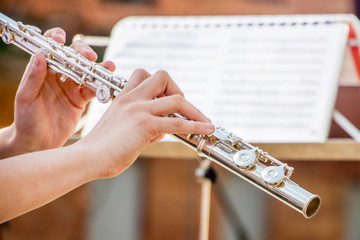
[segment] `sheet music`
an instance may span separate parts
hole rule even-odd
[[[215,124],[222,126],[250,142],[323,142],[327,137],[338,84],[338,78],[346,44],[348,27],[346,23],[322,23],[314,23],[318,20],[313,16],[287,16],[277,17],[273,16],[261,17],[223,16],[221,17],[135,17],[126,19],[118,23],[113,30],[109,47],[106,52],[106,59],[114,61],[117,67],[116,73],[128,78],[134,70],[140,67],[152,73],[160,69],[165,69],[185,93],[185,97],[212,119]],[[98,113],[98,103],[91,107]]]

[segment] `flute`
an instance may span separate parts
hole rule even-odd
[[[173,134],[172,136],[197,152],[199,156],[205,157],[218,164],[276,198],[301,213],[306,218],[311,218],[316,214],[320,206],[321,201],[319,196],[311,193],[301,187],[290,179],[294,169],[286,164],[271,156],[267,153],[245,141],[234,134],[221,127],[217,127],[212,135],[184,134]],[[45,56],[49,68],[61,74],[61,80],[64,81],[69,78],[80,85],[85,85],[95,90],[97,99],[101,102],[105,103],[114,98],[120,93],[126,84],[126,79],[113,73],[95,62],[91,62],[82,56],[73,49],[43,36],[40,29],[36,27],[22,24],[24,23],[14,21],[0,12],[0,34],[3,41],[7,44],[11,43],[31,54],[41,51]],[[164,117],[176,117],[185,118],[177,113],[173,113]]]

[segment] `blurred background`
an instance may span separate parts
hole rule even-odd
[[[195,176],[195,171],[198,166],[198,159],[185,159],[141,157],[132,167],[116,178],[98,181],[83,186],[43,207],[1,225],[1,239],[180,239],[197,239],[199,228],[200,186]],[[297,159],[289,159],[289,165],[293,166],[296,170],[293,180],[321,195],[323,202],[319,213],[313,219],[307,220],[300,214],[235,176],[215,166],[220,178],[212,190],[210,239],[360,239],[358,225],[360,218],[360,158],[350,160],[302,160],[301,156]],[[359,2],[354,0],[184,0],[21,0],[0,0],[0,11],[12,18],[38,27],[43,30],[58,26],[66,30],[68,46],[76,33],[88,35],[109,36],[113,25],[124,17],[135,15],[237,15],[335,13],[352,13],[358,15]],[[13,46],[9,46],[0,41],[0,128],[9,125],[13,120],[13,102],[17,87],[29,58],[28,54]],[[356,87],[340,87],[336,107],[359,127],[360,123],[360,90]],[[349,138],[346,134],[333,122],[330,135],[331,138]],[[101,61],[105,48],[95,48]],[[347,151],[348,144],[344,144],[342,151]]]

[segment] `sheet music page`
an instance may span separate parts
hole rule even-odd
[[[221,16],[217,17],[132,17],[119,22],[114,28],[106,54],[106,59],[114,61],[117,67],[116,73],[128,79],[134,70],[141,67],[152,73],[160,69],[165,69],[185,93],[186,98],[212,119],[215,124],[223,127],[250,142],[321,142],[326,140],[330,124],[347,37],[348,26],[344,23],[317,23],[317,16],[284,16],[280,17],[272,16],[260,17]],[[91,106],[89,117],[95,122],[91,115],[95,110],[97,118],[106,107],[98,103]]]

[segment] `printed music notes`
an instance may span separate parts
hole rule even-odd
[[[215,124],[223,126],[250,142],[321,142],[327,139],[334,104],[338,85],[338,80],[346,47],[349,26],[345,19],[338,16],[305,15],[299,16],[213,16],[191,17],[132,17],[122,20],[114,27],[105,58],[114,61],[117,67],[116,73],[127,78],[138,68],[143,68],[152,73],[160,69],[166,70],[184,92],[187,99],[210,117]],[[97,116],[102,111],[99,103],[93,103],[89,112],[95,111]]]

